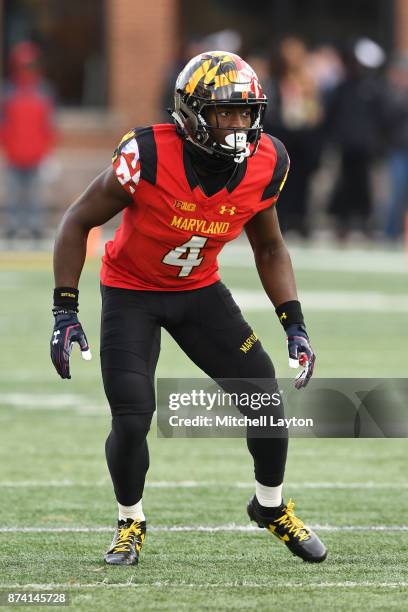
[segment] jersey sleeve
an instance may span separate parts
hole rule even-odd
[[[138,143],[136,139],[136,131],[132,130],[124,135],[118,146],[115,150],[112,157],[112,163],[117,179],[126,191],[132,196],[135,194],[137,185],[140,179],[141,171],[141,167],[139,149]]]
[[[271,141],[275,149],[277,157],[273,173],[271,180],[265,189],[262,195],[262,201],[273,197],[273,204],[277,201],[286,181],[290,166],[290,160],[286,148],[280,140],[267,134]]]

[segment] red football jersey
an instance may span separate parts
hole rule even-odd
[[[217,257],[224,244],[237,237],[251,217],[275,203],[283,186],[290,165],[286,149],[278,139],[263,134],[256,154],[244,160],[226,186],[212,196],[207,196],[200,187],[182,139],[177,133],[174,125],[164,124],[130,131],[125,135],[113,156],[113,164],[118,180],[134,200],[124,211],[122,222],[113,240],[106,243],[100,279],[104,285],[139,290],[174,291],[195,289],[209,285],[219,280]]]

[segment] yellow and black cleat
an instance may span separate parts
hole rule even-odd
[[[247,511],[250,519],[258,524],[259,527],[268,529],[274,535],[285,544],[292,553],[297,556],[308,562],[321,562],[325,560],[327,556],[327,550],[316,534],[312,530],[305,526],[303,522],[294,515],[294,502],[290,499],[287,505],[282,503],[277,509],[272,509],[270,514],[266,514],[267,509],[261,506],[255,496],[249,502],[247,506]]]
[[[111,547],[104,556],[105,563],[113,565],[134,565],[138,563],[140,551],[143,544],[146,532],[146,522],[138,520],[128,519],[125,521],[118,521],[118,526],[115,532]]]

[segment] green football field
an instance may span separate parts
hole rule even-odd
[[[110,426],[110,415],[100,382],[98,353],[99,301],[98,261],[87,262],[80,287],[81,319],[95,356],[91,362],[82,362],[76,349],[72,361],[72,381],[61,381],[49,363],[50,307],[53,283],[49,253],[0,253],[0,591],[66,591],[73,610],[302,610],[406,610],[408,598],[408,442],[404,439],[295,439],[290,442],[284,499],[294,498],[298,515],[318,532],[330,551],[327,561],[320,565],[309,565],[291,555],[273,536],[249,524],[245,504],[253,491],[251,461],[243,439],[157,439],[155,426],[150,433],[151,464],[143,502],[149,529],[138,568],[105,567],[101,559],[111,540],[117,512],[104,458],[104,442]],[[313,346],[318,356],[316,377],[407,377],[408,262],[402,251],[388,251],[296,247],[292,251],[299,289]],[[238,242],[222,257],[222,274],[272,358],[280,378],[294,375],[287,365],[285,337],[271,307],[265,301],[248,249]],[[168,377],[202,376],[164,332],[157,375]]]

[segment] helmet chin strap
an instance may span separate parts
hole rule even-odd
[[[233,160],[237,163],[242,163],[246,157],[250,156],[250,151],[249,144],[247,141],[247,136],[245,132],[235,132],[230,134],[225,137],[225,145],[220,143],[221,147],[226,150],[236,152],[236,155]]]

